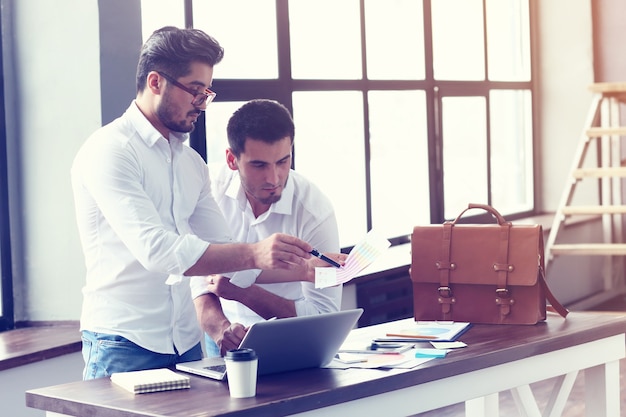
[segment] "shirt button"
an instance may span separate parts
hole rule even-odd
[[[167,163],[171,163],[171,158],[167,158],[166,161]]]

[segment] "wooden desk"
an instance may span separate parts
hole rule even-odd
[[[78,322],[63,322],[63,324],[30,327],[0,332],[0,371],[5,370],[75,352],[80,352],[82,346]]]
[[[315,369],[259,377],[256,398],[234,399],[229,398],[227,383],[192,376],[192,389],[132,396],[106,379],[76,382],[26,391],[27,406],[49,411],[48,415],[129,417],[146,416],[282,416],[286,415],[315,416],[406,416],[465,401],[468,415],[497,416],[497,392],[514,389],[514,396],[527,411],[527,415],[541,415],[532,397],[528,384],[562,375],[556,388],[564,388],[565,393],[555,394],[550,404],[558,416],[565,402],[565,398],[579,370],[585,370],[586,385],[589,392],[586,405],[586,415],[619,417],[619,360],[625,356],[626,313],[572,312],[566,320],[550,314],[546,322],[531,326],[475,325],[461,337],[469,347],[449,353],[446,358],[433,360],[411,370]],[[384,330],[385,324],[353,330],[351,337],[362,337],[366,333],[379,336]]]

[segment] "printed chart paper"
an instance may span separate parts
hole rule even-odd
[[[344,265],[340,268],[330,267],[317,267],[315,273],[315,288],[324,288],[345,283],[354,278],[357,274],[368,266],[384,252],[391,244],[388,240],[377,235],[371,230],[360,243],[354,247],[349,254]]]

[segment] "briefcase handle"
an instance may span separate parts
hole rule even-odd
[[[466,211],[473,209],[482,209],[488,212],[493,215],[496,219],[499,225],[507,225],[508,223],[500,213],[494,208],[490,206],[485,204],[473,203],[469,203],[468,207],[460,213],[457,217],[451,224],[456,224]]]

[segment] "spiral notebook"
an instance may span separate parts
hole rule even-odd
[[[132,393],[136,394],[161,391],[190,388],[190,378],[184,375],[181,375],[167,368],[160,368],[158,369],[153,369],[114,373],[110,377],[112,382]]]

